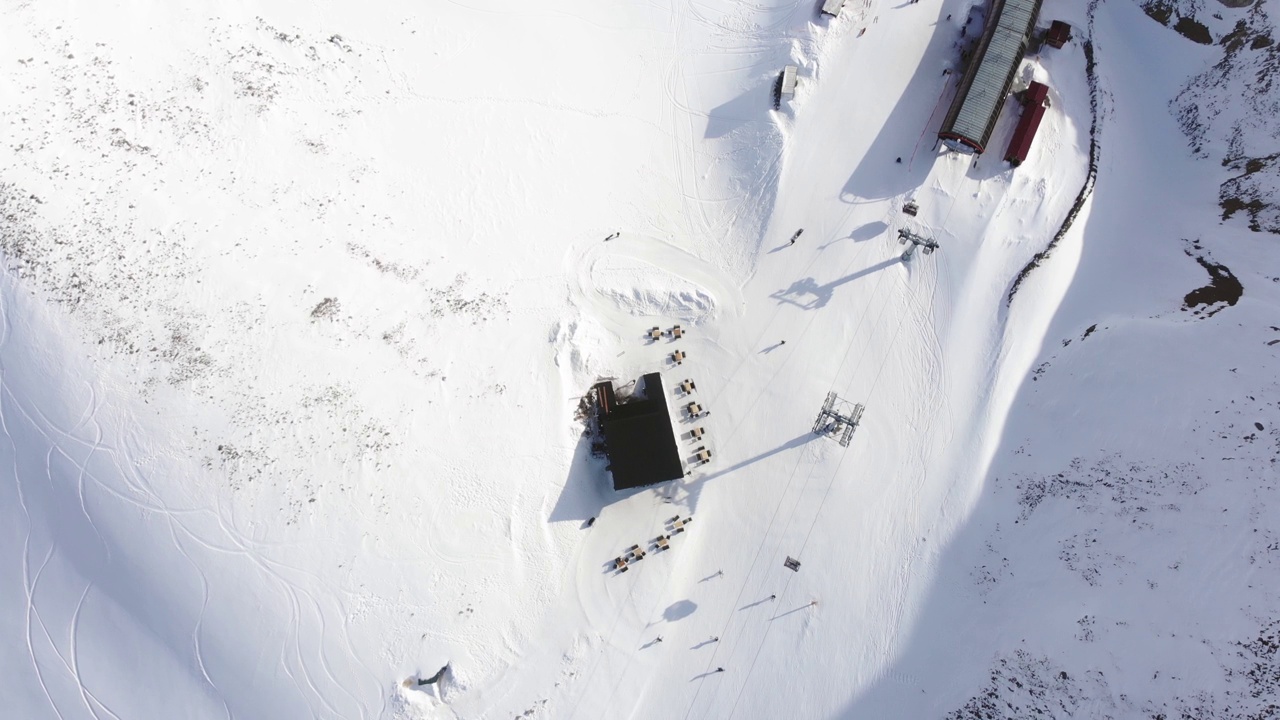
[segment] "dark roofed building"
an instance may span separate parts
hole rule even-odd
[[[636,394],[626,402],[618,402],[612,383],[607,381],[596,385],[596,415],[603,439],[615,490],[644,487],[679,478],[685,475],[660,375],[655,372],[643,376]]]
[[[991,10],[983,34],[959,84],[956,95],[943,122],[939,137],[948,148],[968,154],[984,152],[1032,34],[1042,0],[992,0]]]
[[[1072,31],[1070,25],[1064,21],[1054,20],[1051,25],[1045,36],[1045,42],[1049,45],[1055,48],[1062,48],[1065,44],[1071,40]]]

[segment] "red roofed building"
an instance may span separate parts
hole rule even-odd
[[[1025,108],[1009,144],[1005,159],[1015,167],[1021,164],[1027,158],[1030,148],[1049,102],[1047,85],[1033,81],[1024,93],[1023,102]]]
[[[1062,48],[1065,44],[1071,40],[1071,26],[1065,22],[1054,20],[1046,34],[1045,40],[1047,44],[1055,48]]]

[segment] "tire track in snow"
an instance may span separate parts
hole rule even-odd
[[[224,553],[241,554],[255,560],[255,553],[235,538],[229,537],[235,547],[231,548],[220,546],[207,541],[179,520],[181,514],[203,514],[211,512],[206,509],[196,509],[176,511],[157,500],[155,504],[144,502],[119,492],[98,478],[87,466],[88,462],[79,463],[64,452],[50,434],[41,429],[41,425],[49,422],[47,417],[40,413],[32,414],[19,402],[14,394],[0,380],[0,389],[13,407],[17,407],[29,423],[45,440],[50,445],[45,460],[46,479],[52,485],[53,479],[52,456],[54,451],[58,452],[80,470],[79,479],[81,483],[86,478],[93,480],[97,486],[119,499],[141,510],[157,514],[166,519],[170,529],[170,536],[174,546],[195,570],[201,580],[203,597],[201,613],[193,633],[193,644],[196,662],[205,681],[217,692],[217,687],[207,670],[199,644],[198,635],[202,626],[204,612],[208,602],[209,582],[201,567],[186,550],[179,538],[179,531],[189,539],[209,551]],[[32,600],[39,573],[34,580],[27,580],[29,609],[28,616],[28,645],[33,664],[39,676],[42,687],[47,689],[31,635],[34,624],[38,624],[47,640],[53,645],[55,653],[69,673],[78,678],[78,673],[56,647],[50,634]],[[133,486],[138,493],[152,499],[156,499],[154,492],[150,488],[150,484],[137,470],[137,464],[128,460],[129,452],[125,451],[126,458],[122,460],[116,452],[107,450],[112,462],[120,472],[121,478],[134,477]],[[346,717],[336,711],[328,699],[315,685],[305,667],[301,669],[312,692],[334,717]],[[277,573],[271,573],[292,597],[296,617],[297,597],[291,584]],[[101,539],[101,535],[81,499],[86,517]],[[300,644],[295,644],[295,651],[299,659],[299,665],[303,664]],[[231,717],[230,710],[218,692],[218,698],[222,700],[226,716]],[[91,698],[107,711],[112,712],[104,705],[89,693]],[[342,684],[334,682],[346,693],[350,696],[350,692]],[[293,634],[295,641],[301,636],[296,629]],[[52,706],[57,710],[52,697],[47,695]],[[220,519],[222,530],[230,530]],[[363,718],[365,710],[357,703]],[[93,422],[100,432],[100,427],[94,418]],[[266,570],[266,565],[259,563],[259,567]],[[29,579],[29,567],[24,573]],[[64,436],[71,437],[67,432],[61,431]],[[319,603],[314,601],[314,597],[308,595],[318,607]],[[333,679],[332,673],[328,672],[327,676]],[[24,514],[28,513],[23,502]],[[50,548],[50,558],[54,551]],[[15,466],[15,479],[18,474]],[[80,490],[83,499],[83,486]],[[5,431],[7,436],[8,432],[6,423]],[[1,421],[4,413],[0,413]]]
[[[4,401],[6,397],[12,399],[12,394],[8,391],[5,368],[2,356],[0,356],[0,408],[0,427],[11,449],[11,470],[18,503],[26,522],[21,563],[21,570],[25,604],[24,617],[24,637],[30,662],[41,690],[50,706],[60,720],[63,716],[52,696],[44,678],[33,640],[33,617],[36,613],[34,598],[36,583],[40,574],[54,553],[54,546],[50,546],[43,561],[33,577],[31,571],[31,557],[32,525],[30,511],[23,492],[17,460],[18,452],[10,430]],[[8,310],[8,297],[0,289],[0,349],[7,347],[10,336],[11,327]]]

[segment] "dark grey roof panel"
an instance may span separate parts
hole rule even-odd
[[[978,46],[978,55],[970,62],[942,129],[942,134],[962,137],[985,148],[1034,26],[1041,0],[993,0],[991,12],[996,16],[988,21],[984,36]]]

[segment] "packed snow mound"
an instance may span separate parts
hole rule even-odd
[[[635,316],[670,317],[694,324],[709,319],[716,309],[716,301],[709,291],[686,279],[638,258],[611,256],[600,259],[592,268],[592,279],[598,292],[613,301],[618,309]]]

